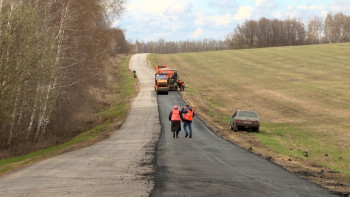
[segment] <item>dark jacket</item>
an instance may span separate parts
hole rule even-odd
[[[192,108],[190,107],[186,108],[188,109],[182,108],[180,112],[181,118],[182,116],[183,117],[182,113],[183,114],[187,113],[187,110],[193,111],[193,117],[195,117],[195,114]],[[183,118],[182,118],[183,122],[193,122],[189,120],[186,120]]]

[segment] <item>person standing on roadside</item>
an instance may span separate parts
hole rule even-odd
[[[184,130],[186,135],[184,136],[186,137],[188,136],[187,127],[188,125],[189,129],[189,138],[192,138],[192,122],[193,118],[195,115],[195,114],[192,108],[187,104],[186,104],[184,108],[181,109],[181,114],[183,114],[184,124]]]
[[[181,92],[182,90],[182,81],[179,79],[177,83],[178,83],[178,87]]]
[[[183,80],[181,86],[183,92],[185,88],[185,84]]]
[[[182,114],[180,112],[177,105],[174,105],[173,110],[170,112],[169,117],[169,121],[171,121],[171,130],[173,133],[173,138],[178,138],[178,135],[181,130],[181,120],[183,120]]]

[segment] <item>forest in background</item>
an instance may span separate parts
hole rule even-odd
[[[315,44],[335,43],[350,42],[350,16],[341,13],[333,14],[329,13],[326,18],[316,17],[308,21],[307,25],[296,19],[288,19],[284,20],[274,19],[268,19],[264,17],[258,20],[247,20],[242,24],[238,24],[231,33],[228,33],[223,41],[219,41],[210,39],[206,39],[197,41],[186,41],[170,42],[163,39],[156,41],[145,42],[136,40],[134,48],[135,52],[140,53],[163,53],[161,54],[192,52],[206,51],[236,49],[257,48],[267,47],[288,46]]]
[[[111,19],[119,17],[124,9],[125,0],[97,0],[93,1],[77,0],[0,0],[0,154],[0,158],[22,154],[61,143],[94,126],[96,122],[92,115],[108,105],[105,96],[113,90],[108,85],[106,74],[109,66],[105,60],[118,54],[128,53],[129,45],[125,38],[123,30],[111,27]]]

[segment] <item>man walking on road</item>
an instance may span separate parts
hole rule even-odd
[[[189,138],[192,138],[192,122],[193,118],[195,115],[195,114],[192,108],[187,104],[186,104],[184,108],[181,109],[181,114],[185,114],[183,115],[184,121],[184,130],[186,135],[184,136],[186,137],[188,136],[187,127],[188,125],[189,129]]]
[[[178,135],[181,130],[181,120],[183,120],[182,114],[180,112],[177,105],[174,105],[173,110],[170,112],[169,117],[169,121],[171,121],[171,130],[173,133],[173,138],[175,138],[175,134],[177,139],[178,137]]]

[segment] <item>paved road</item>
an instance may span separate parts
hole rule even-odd
[[[156,96],[153,89],[153,82],[154,72],[146,66],[146,55],[134,55],[131,60],[130,67],[132,70],[136,70],[141,84],[142,89],[133,102],[131,110],[124,125],[109,138],[96,144],[86,148],[60,155],[32,165],[15,173],[0,178],[0,196],[46,196],[95,196],[148,196],[153,187],[153,182],[147,174],[152,173],[152,164],[153,154],[151,153],[158,139],[160,130]]]
[[[172,92],[167,95],[159,95],[158,98],[159,111],[161,119],[162,133],[157,149],[157,170],[155,182],[156,186],[152,192],[151,196],[251,196],[284,196],[333,196],[329,191],[321,188],[317,185],[309,182],[294,175],[267,160],[261,158],[256,155],[242,149],[218,137],[209,130],[199,119],[195,118],[193,122],[193,139],[184,138],[184,131],[181,131],[178,139],[172,137],[168,116],[174,104],[182,107],[185,103],[176,92]]]
[[[159,136],[160,128],[157,106],[157,98],[153,90],[153,81],[154,73],[146,64],[146,54],[132,56],[130,66],[131,70],[136,70],[141,86],[141,91],[132,104],[132,108],[124,125],[108,139],[86,148],[60,155],[32,165],[15,173],[0,178],[0,196],[147,196],[153,187],[153,181],[148,175],[152,173],[153,148]],[[162,95],[158,96],[159,112],[161,116],[162,133],[157,149],[157,171],[155,179],[156,185],[150,196],[332,196],[329,192],[310,182],[303,180],[270,162],[237,147],[217,137],[199,120],[195,118],[193,124],[194,134],[192,139],[185,138],[182,130],[179,139],[173,139],[170,130],[170,124],[167,118],[173,104],[184,106],[183,102],[177,93],[172,92],[168,95]]]

